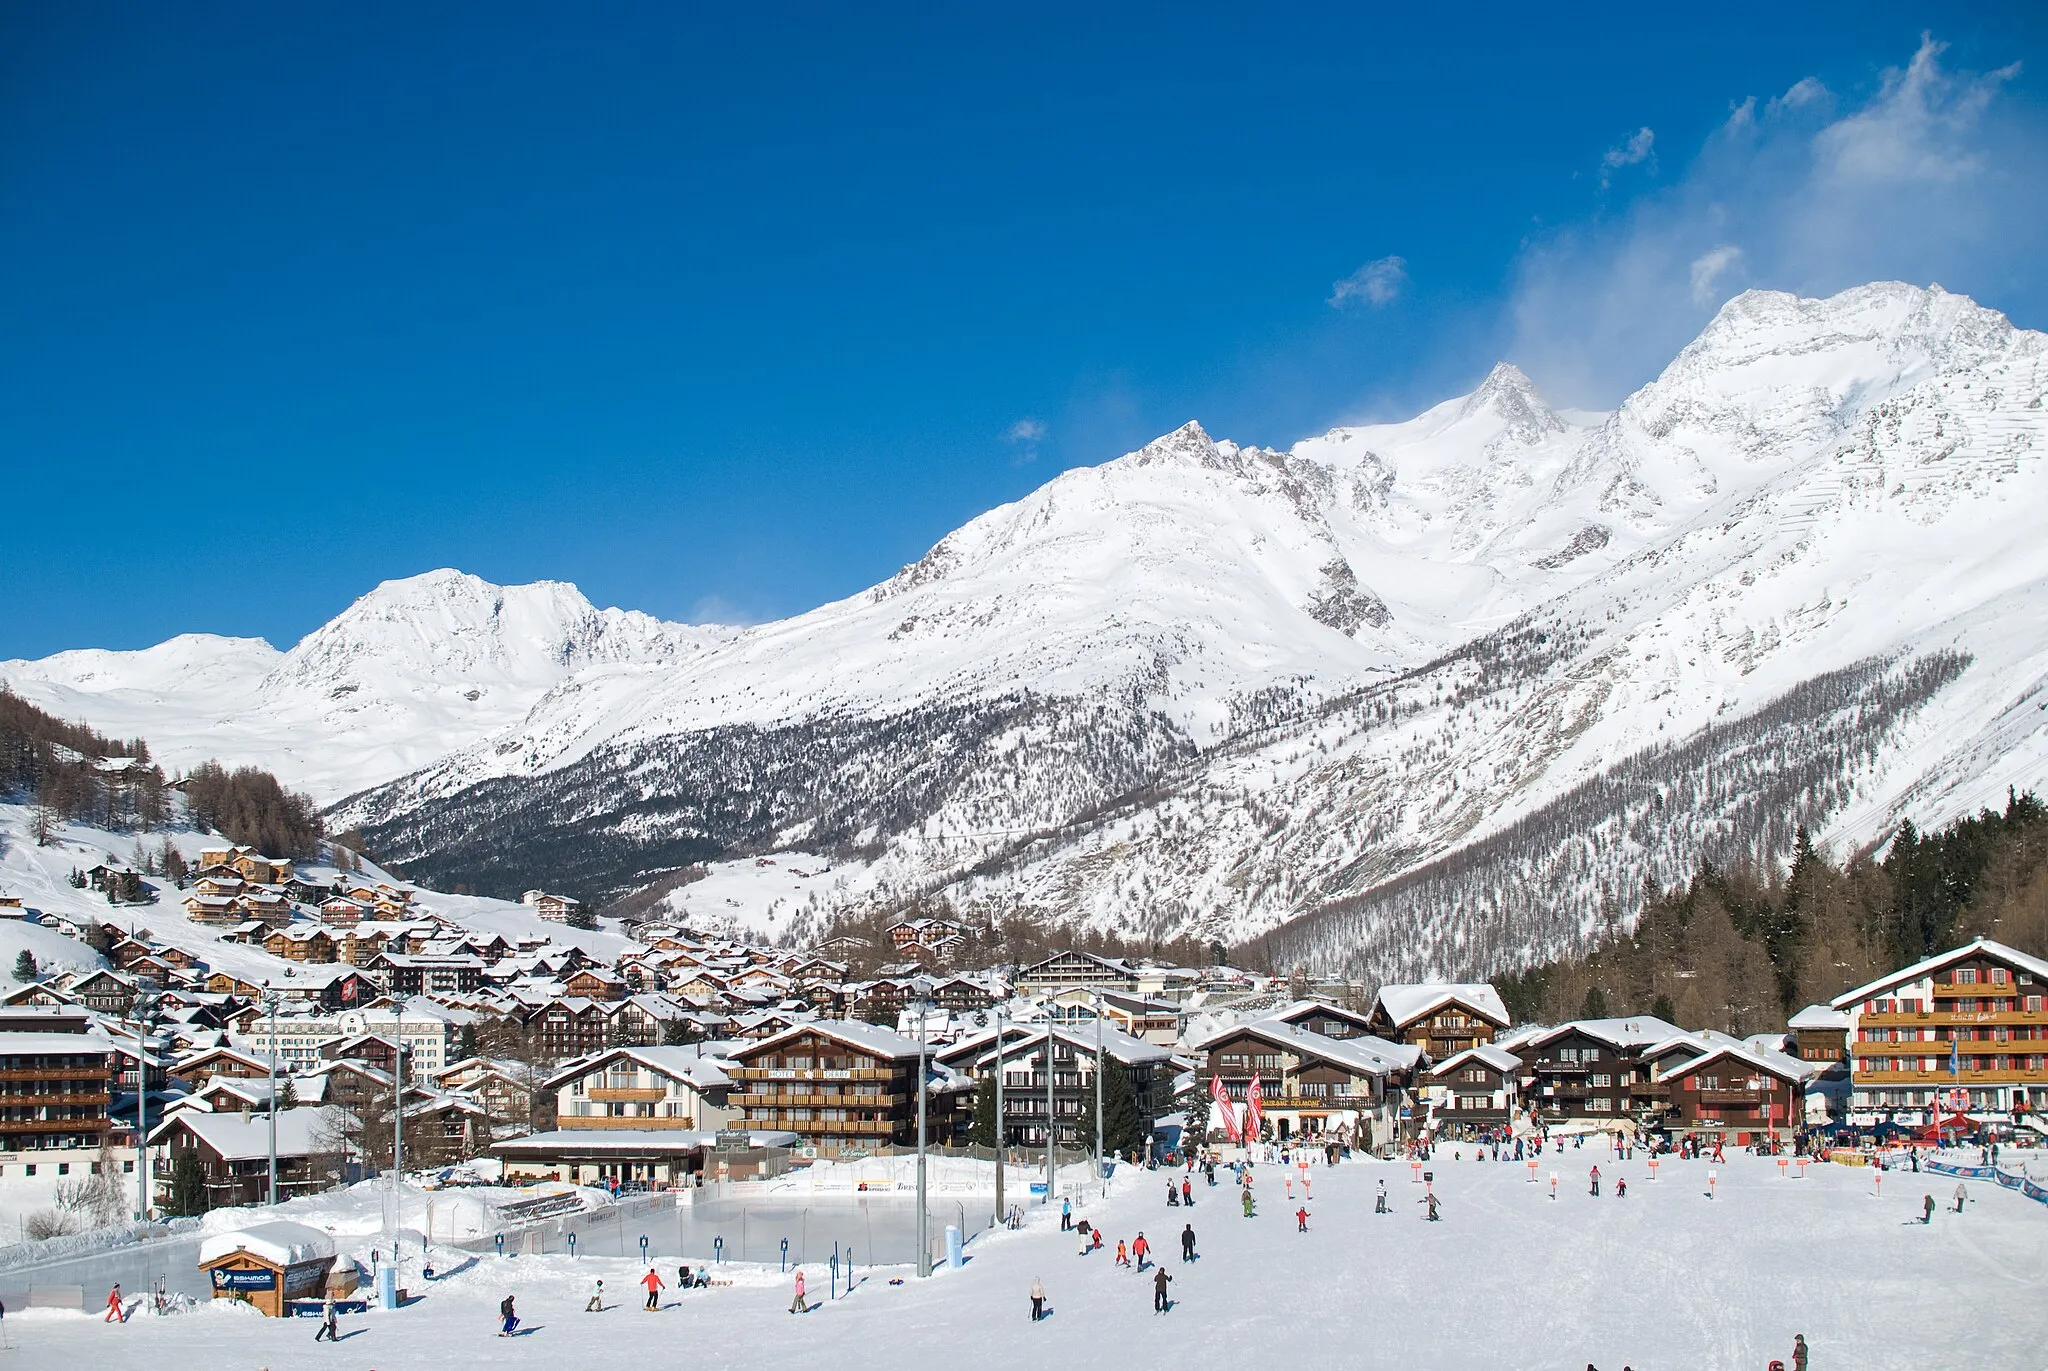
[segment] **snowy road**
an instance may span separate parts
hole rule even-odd
[[[1166,1209],[1149,1184],[1132,1185],[1096,1212],[1115,1241],[1139,1230],[1170,1255],[1182,1222],[1193,1220],[1203,1257],[1191,1266],[1169,1259],[1175,1309],[1153,1314],[1150,1278],[1114,1268],[1107,1254],[1080,1259],[1049,1214],[1024,1231],[986,1234],[966,1269],[892,1287],[881,1268],[851,1296],[796,1319],[788,1315],[789,1281],[774,1268],[724,1268],[735,1286],[688,1294],[655,1315],[638,1310],[637,1266],[619,1259],[487,1258],[404,1311],[345,1320],[343,1343],[315,1348],[310,1321],[283,1323],[221,1309],[112,1327],[74,1315],[9,1316],[15,1367],[92,1367],[375,1368],[559,1367],[564,1361],[726,1368],[967,1363],[979,1368],[1127,1365],[1191,1368],[1290,1365],[1414,1371],[1519,1368],[1759,1371],[1804,1331],[1818,1368],[2048,1367],[2048,1208],[1990,1185],[1973,1185],[1967,1212],[1914,1223],[1923,1192],[1946,1201],[1954,1181],[1893,1172],[1879,1201],[1868,1170],[1817,1165],[1805,1180],[1779,1180],[1773,1164],[1740,1156],[1720,1167],[1716,1198],[1705,1198],[1706,1164],[1665,1161],[1654,1185],[1641,1162],[1614,1163],[1592,1150],[1557,1157],[1558,1199],[1515,1164],[1433,1163],[1445,1219],[1427,1224],[1406,1165],[1358,1164],[1315,1170],[1309,1233],[1297,1232],[1275,1168],[1262,1168],[1260,1217],[1243,1220],[1228,1189],[1202,1190],[1195,1210]],[[496,1303],[511,1292],[532,1332],[506,1341],[491,1336]],[[1026,1287],[1042,1276],[1055,1314],[1039,1327],[1027,1322]],[[590,1281],[601,1274],[617,1307],[602,1315],[581,1312]],[[1608,1182],[1602,1199],[1586,1195],[1585,1169],[1597,1159]],[[1383,1177],[1394,1202],[1391,1217],[1372,1214],[1372,1191]],[[812,1295],[826,1294],[827,1272],[810,1265]],[[1613,1180],[1626,1176],[1628,1197],[1613,1198]]]

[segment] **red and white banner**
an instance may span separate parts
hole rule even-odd
[[[1211,1094],[1227,1139],[1233,1143],[1241,1142],[1241,1137],[1235,1107],[1220,1079],[1220,1075],[1212,1076]]]
[[[1260,1077],[1255,1073],[1249,1085],[1245,1109],[1244,1132],[1244,1141],[1256,1141],[1259,1137],[1263,1114],[1263,1105]]]

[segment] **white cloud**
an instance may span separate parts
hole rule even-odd
[[[1655,136],[1653,130],[1646,126],[1640,128],[1620,145],[1606,151],[1602,159],[1601,183],[1604,188],[1611,184],[1613,174],[1617,169],[1650,161],[1654,165],[1654,146]]]
[[[2048,248],[2048,134],[2031,110],[2000,97],[2015,69],[1975,73],[1945,67],[1942,44],[1925,37],[1905,67],[1885,71],[1861,99],[1844,98],[1809,76],[1773,99],[1739,101],[1674,182],[1533,240],[1518,261],[1508,323],[1514,339],[1508,353],[1561,402],[1609,406],[1675,355],[1737,284],[1823,295],[1871,280],[1937,281],[1999,307],[2035,288],[2037,263]],[[1607,163],[1654,147],[1646,130],[1608,154]]]
[[[1015,444],[1020,443],[1035,443],[1046,437],[1047,429],[1043,422],[1034,418],[1019,418],[1004,433],[1005,441]]]
[[[1398,297],[1408,279],[1406,259],[1394,254],[1369,262],[1348,276],[1333,284],[1333,292],[1327,302],[1333,309],[1352,305],[1383,307]]]
[[[1743,255],[1741,249],[1731,244],[1721,244],[1710,249],[1692,261],[1689,272],[1692,298],[1695,304],[1704,306],[1718,303],[1716,286],[1728,268],[1740,262]]]

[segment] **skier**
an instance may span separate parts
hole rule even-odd
[[[1194,1207],[1191,1184],[1188,1179],[1184,1177],[1181,1183],[1181,1192],[1183,1205],[1187,1207]]]
[[[798,1268],[794,1275],[794,1295],[790,1312],[795,1313],[804,1313],[808,1311],[805,1289],[805,1278],[802,1269]]]
[[[1427,1212],[1426,1216],[1427,1220],[1432,1222],[1439,1221],[1440,1198],[1432,1192],[1425,1197]]]
[[[1590,1194],[1594,1197],[1598,1197],[1600,1193],[1600,1171],[1596,1163],[1590,1170]]]
[[[1190,1262],[1196,1259],[1196,1238],[1190,1223],[1184,1227],[1181,1237],[1182,1262]]]
[[[511,1336],[519,1325],[519,1320],[515,1312],[514,1297],[509,1294],[501,1301],[500,1312],[502,1322],[499,1336]]]
[[[1072,1229],[1071,1206],[1070,1199],[1063,1199],[1061,1213],[1061,1231],[1068,1231]]]
[[[1126,1242],[1120,1239],[1116,1250],[1115,1264],[1121,1266],[1131,1266]]]
[[[1955,1206],[1955,1213],[1962,1214],[1967,1197],[1966,1186],[1959,1181],[1954,1192]]]
[[[1306,1233],[1309,1214],[1305,1207],[1299,1207],[1296,1212],[1297,1224],[1297,1232]]]
[[[654,1267],[649,1269],[646,1275],[640,1282],[647,1291],[644,1309],[650,1311],[659,1310],[659,1291],[665,1287]]]
[[[102,1322],[120,1321],[125,1322],[124,1304],[120,1286],[117,1282],[110,1291],[107,1302],[107,1311]],[[1957,1208],[1960,1210],[1960,1199]]]
[[[1045,1292],[1041,1279],[1034,1276],[1029,1289],[1029,1295],[1031,1307],[1031,1321],[1040,1321],[1044,1316]]]
[[[1390,1214],[1385,1180],[1379,1179],[1376,1197],[1375,1214]]]
[[[334,1296],[331,1290],[326,1292],[323,1300],[321,1328],[316,1332],[315,1341],[338,1341],[336,1324],[337,1314]]]
[[[1170,1312],[1171,1302],[1168,1296],[1168,1285],[1173,1277],[1161,1266],[1155,1270],[1154,1285],[1154,1308],[1156,1313]]]
[[[1617,1180],[1616,1193],[1616,1198],[1625,1198],[1627,1191],[1627,1185],[1625,1177]]]
[[[603,1283],[601,1279],[595,1282],[592,1294],[586,1304],[586,1312],[603,1312]]]
[[[1141,1230],[1132,1245],[1132,1254],[1136,1261],[1136,1270],[1141,1272],[1147,1267],[1150,1250],[1150,1244]]]
[[[1930,1225],[1933,1212],[1935,1212],[1936,1204],[1930,1194],[1925,1194],[1923,1200],[1923,1217],[1921,1221],[1923,1225]]]

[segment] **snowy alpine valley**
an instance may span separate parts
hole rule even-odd
[[[1081,1364],[1733,1371],[2048,1366],[2048,338],[1941,288],[1878,282],[1823,299],[1747,291],[1613,413],[1555,410],[1513,366],[1403,423],[1346,428],[1272,451],[1185,428],[972,519],[881,585],[790,619],[749,627],[670,624],[551,583],[498,587],[452,569],[381,584],[292,647],[213,635],[0,663],[0,1358],[26,1367],[415,1368],[503,1365]]]

